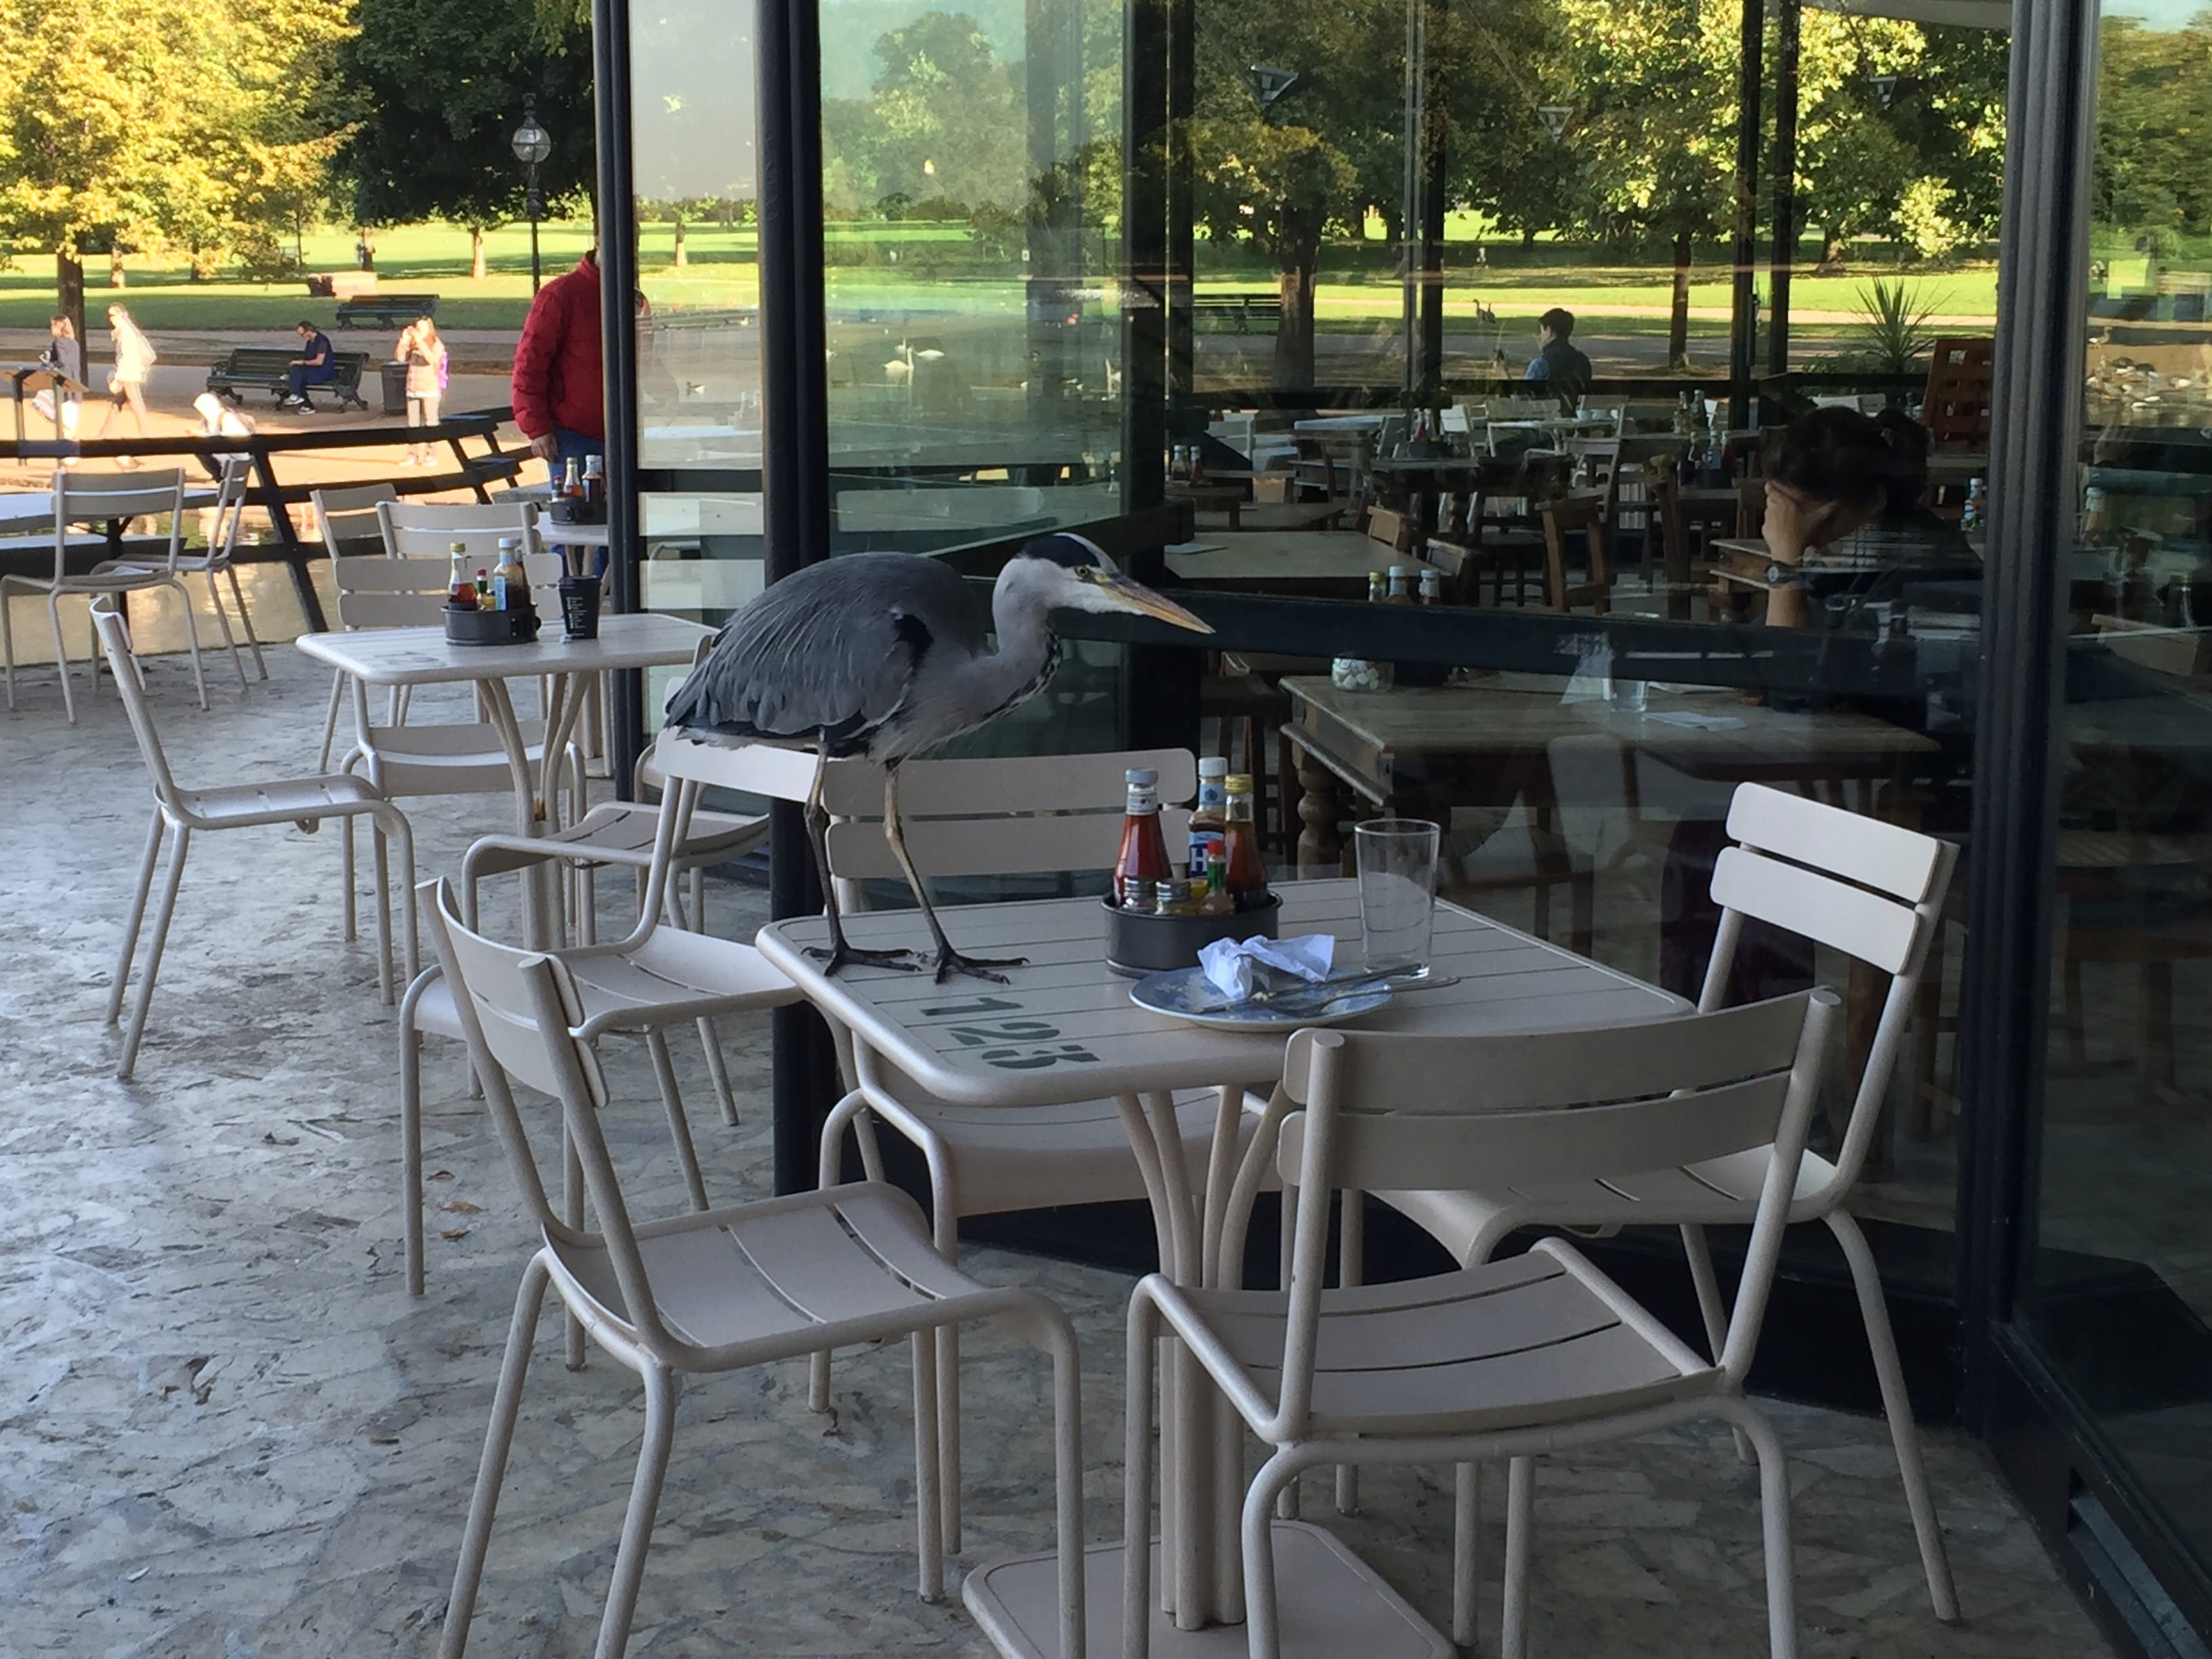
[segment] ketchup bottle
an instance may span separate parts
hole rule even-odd
[[[1114,888],[1115,904],[1126,904],[1128,884],[1139,881],[1157,883],[1172,873],[1161,828],[1158,771],[1148,768],[1126,770],[1127,799],[1125,823],[1115,874]]]

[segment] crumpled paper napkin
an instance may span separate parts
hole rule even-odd
[[[1199,961],[1208,983],[1231,1001],[1243,1001],[1252,997],[1257,979],[1256,965],[1262,964],[1309,981],[1325,979],[1330,972],[1335,940],[1331,934],[1316,934],[1280,939],[1255,938],[1241,940],[1216,940],[1199,951]]]

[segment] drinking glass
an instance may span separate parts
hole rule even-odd
[[[1354,830],[1364,962],[1370,971],[1425,975],[1429,967],[1440,829],[1437,823],[1424,820],[1390,818],[1358,823]]]
[[[1617,678],[1612,680],[1608,695],[1611,706],[1621,713],[1640,715],[1646,711],[1648,698],[1648,681]]]

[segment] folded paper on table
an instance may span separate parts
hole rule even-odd
[[[1651,713],[1645,717],[1653,722],[1690,730],[1718,731],[1741,729],[1747,723],[1739,716],[1711,714],[1690,711],[1675,710]]]
[[[1327,933],[1279,939],[1255,938],[1240,940],[1217,940],[1200,948],[1198,959],[1209,984],[1233,1002],[1248,1000],[1255,990],[1258,966],[1263,965],[1309,981],[1322,980],[1329,975],[1335,939]]]

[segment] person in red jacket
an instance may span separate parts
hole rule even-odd
[[[573,456],[580,466],[588,453],[604,453],[605,428],[599,270],[594,248],[586,252],[577,267],[545,284],[534,300],[522,331],[511,373],[511,400],[514,416],[533,455],[547,460],[557,480],[567,460]]]

